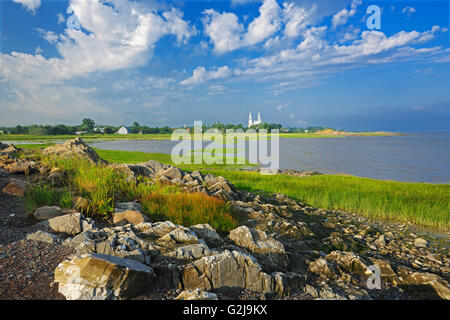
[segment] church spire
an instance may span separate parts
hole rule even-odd
[[[253,125],[252,116],[251,112],[250,111],[249,116],[248,127],[251,127]]]

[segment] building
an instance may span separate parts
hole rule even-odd
[[[248,126],[249,128],[253,125],[257,125],[262,124],[262,122],[260,112],[258,112],[258,120],[253,121],[252,118],[252,114],[250,111],[249,116]]]
[[[125,135],[130,133],[131,132],[130,128],[126,127],[124,127],[122,126],[117,132],[117,134],[121,134]]]

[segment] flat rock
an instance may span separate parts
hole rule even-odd
[[[128,224],[137,225],[144,222],[148,222],[149,221],[148,217],[142,214],[141,212],[133,210],[125,210],[127,211],[122,211],[114,213],[113,219],[113,223],[116,225],[124,225]]]
[[[23,197],[25,192],[29,188],[29,184],[26,182],[22,180],[14,180],[9,183],[3,188],[3,193],[6,194],[19,197]]]
[[[65,296],[67,300],[106,300],[125,299],[132,298],[148,288],[150,286],[153,273],[151,268],[137,261],[100,254],[86,254],[75,256],[70,260],[66,260],[59,264],[55,270],[55,277],[54,282],[59,283],[59,292]]]
[[[40,230],[39,230],[35,232],[27,235],[26,238],[27,240],[34,241],[38,241],[53,244],[61,244],[61,240],[56,236],[50,233]]]
[[[71,235],[75,235],[80,233],[84,231],[92,229],[94,225],[91,219],[87,219],[83,217],[79,212],[74,214],[68,214],[56,217],[48,220],[49,227],[53,230],[57,232],[65,233]]]
[[[255,258],[247,254],[236,251],[225,250],[224,252],[202,258],[186,266],[183,272],[181,287],[190,290],[198,289],[206,291],[233,288],[247,289],[255,292],[270,293],[274,291],[274,288],[272,276],[264,272]]]
[[[35,210],[33,214],[36,219],[40,221],[43,221],[51,219],[64,214],[59,206],[44,206]]]

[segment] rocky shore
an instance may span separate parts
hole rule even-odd
[[[138,164],[107,164],[79,138],[45,149],[41,153],[61,157],[79,157],[91,161],[93,165],[106,165],[125,174],[127,181],[138,183],[141,176],[177,186],[185,192],[200,192],[227,201],[240,217],[241,225],[227,234],[220,234],[208,224],[184,226],[168,221],[151,221],[143,214],[140,203],[116,203],[111,223],[101,220],[93,220],[80,213],[83,203],[83,198],[77,198],[72,209],[62,209],[58,207],[42,207],[30,214],[25,211],[22,197],[29,186],[45,183],[60,187],[64,185],[64,173],[27,157],[19,157],[20,151],[13,146],[0,144],[0,278],[0,299],[196,299],[450,299],[450,275],[449,234],[426,233],[411,225],[372,221],[353,213],[315,208],[278,194],[267,197],[240,190],[224,178],[193,172],[185,172],[177,168],[154,161]],[[303,176],[299,172],[287,171],[282,173]]]

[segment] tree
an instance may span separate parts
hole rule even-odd
[[[82,123],[80,129],[83,131],[93,132],[95,125],[95,124],[94,120],[88,118],[84,118],[82,121]]]

